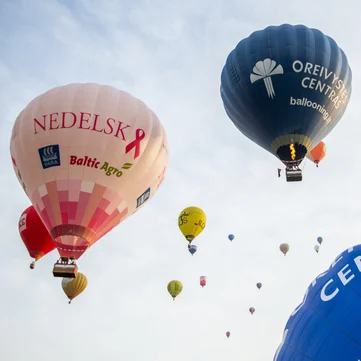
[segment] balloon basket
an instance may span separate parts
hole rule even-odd
[[[286,168],[286,178],[287,182],[293,182],[302,181],[302,170],[298,169],[292,169]]]
[[[69,262],[67,259],[61,259],[61,260],[54,264],[53,273],[54,277],[71,278],[76,278],[78,271],[78,267],[73,260]]]

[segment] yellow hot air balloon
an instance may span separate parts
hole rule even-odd
[[[62,287],[65,293],[69,299],[69,304],[70,304],[72,300],[85,290],[87,286],[87,279],[85,275],[79,272],[78,272],[76,277],[74,278],[63,278],[62,283]]]
[[[181,282],[177,280],[173,280],[169,282],[167,288],[169,293],[173,298],[173,300],[180,294],[183,288],[183,286]]]
[[[180,229],[182,233],[185,237],[190,244],[194,239],[196,237],[202,232],[206,225],[206,216],[202,209],[192,206],[184,209],[180,214],[178,218],[178,224]]]

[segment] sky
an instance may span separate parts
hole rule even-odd
[[[78,360],[187,361],[245,360],[256,361],[271,360],[281,340],[284,327],[290,314],[301,301],[310,282],[328,267],[338,254],[350,246],[360,243],[361,232],[360,143],[360,76],[359,16],[361,6],[358,0],[343,2],[305,0],[301,2],[261,0],[257,1],[123,0],[0,0],[0,159],[2,171],[0,179],[2,211],[0,225],[1,240],[0,359],[17,361],[59,361],[68,356]],[[12,167],[9,148],[12,126],[17,116],[33,98],[51,88],[75,82],[92,82],[111,85],[128,92],[142,100],[155,112],[166,129],[170,151],[169,166],[162,186],[150,202],[88,250],[78,263],[88,279],[88,287],[70,306],[58,279],[52,276],[52,266],[58,257],[56,250],[40,260],[33,272],[29,268],[30,258],[18,234],[19,215],[31,204],[17,181]],[[353,92],[346,114],[326,139],[327,155],[318,168],[307,160],[303,166],[304,181],[288,184],[284,178],[277,178],[277,167],[282,165],[278,159],[243,136],[226,116],[219,92],[220,74],[228,54],[238,42],[256,30],[283,23],[300,24],[319,29],[336,40],[347,56],[353,72]],[[178,228],[177,219],[181,209],[192,205],[201,207],[207,214],[207,227],[196,240],[198,252],[192,257]],[[169,281],[178,278],[183,284],[183,291],[173,302],[166,288]],[[290,251],[285,258],[278,247],[283,241],[290,244]],[[317,255],[313,248],[319,235],[324,241]],[[199,285],[200,275],[207,275],[208,285],[202,289]],[[232,243],[227,238],[229,232],[236,236]],[[248,310],[252,305],[257,310],[252,316]],[[256,288],[256,282],[264,283],[261,291]],[[232,332],[228,340],[225,335],[226,331]]]

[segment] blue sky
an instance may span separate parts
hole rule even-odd
[[[361,166],[358,160],[360,124],[360,58],[358,26],[361,7],[358,0],[334,3],[322,0],[297,2],[282,1],[171,1],[1,0],[0,5],[0,50],[1,182],[3,210],[0,225],[2,262],[0,322],[1,354],[3,360],[59,361],[69,356],[86,361],[108,360],[157,361],[241,360],[256,361],[271,360],[280,342],[284,326],[291,312],[301,301],[308,284],[331,263],[338,253],[360,241],[360,184]],[[73,82],[95,82],[111,85],[126,91],[141,99],[157,114],[168,134],[171,157],[165,180],[152,201],[96,244],[79,261],[80,270],[88,276],[88,289],[69,306],[58,279],[52,277],[52,265],[58,256],[55,251],[40,261],[33,272],[28,267],[30,260],[18,234],[17,225],[19,216],[29,203],[14,175],[8,150],[12,125],[18,114],[34,97],[53,87]],[[292,185],[277,177],[278,160],[243,136],[226,116],[219,93],[220,73],[228,54],[240,40],[256,30],[283,23],[301,24],[317,28],[334,38],[345,52],[353,72],[353,95],[343,118],[326,140],[328,153],[318,169],[309,161],[304,165],[304,182]],[[178,212],[190,205],[196,205],[204,209],[208,217],[206,229],[197,240],[198,252],[191,258],[177,225]],[[173,302],[165,287],[171,279],[180,279],[184,286],[182,294]],[[288,242],[292,248],[286,258],[277,249],[281,242]],[[319,234],[325,239],[317,255],[313,247]],[[203,290],[199,285],[200,275],[208,275],[208,284]],[[257,309],[252,317],[247,310],[251,305]],[[232,243],[226,238],[230,232],[236,235]],[[260,291],[254,285],[260,281],[265,285]],[[228,340],[224,335],[228,330],[232,333]]]

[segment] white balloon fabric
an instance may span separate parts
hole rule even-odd
[[[128,93],[109,86],[90,83],[86,84],[71,84],[54,88],[34,99],[19,115],[13,128],[10,148],[13,164],[17,177],[41,218],[54,239],[60,255],[69,258],[79,258],[87,248],[121,222],[138,210],[155,194],[163,180],[169,159],[167,137],[164,128],[155,114],[141,101]]]

